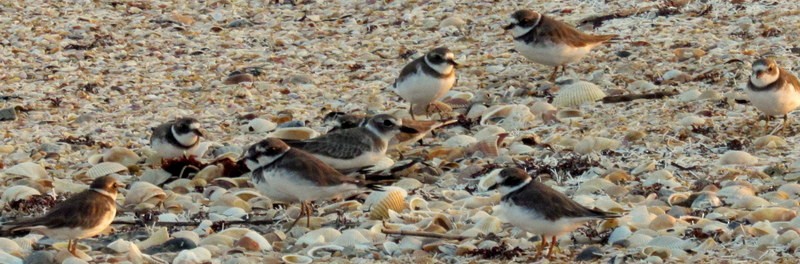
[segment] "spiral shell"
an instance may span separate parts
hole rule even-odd
[[[364,205],[365,208],[370,208],[370,219],[377,220],[385,219],[389,217],[389,211],[402,212],[406,207],[405,199],[408,194],[406,190],[398,187],[391,186],[384,188],[384,191],[376,191],[370,194],[366,199]]]
[[[590,82],[569,80],[564,84],[562,84],[559,92],[553,100],[553,104],[557,107],[569,107],[578,106],[585,103],[589,103],[597,101],[605,97],[606,95],[598,86]]]

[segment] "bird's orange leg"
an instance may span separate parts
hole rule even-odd
[[[552,258],[553,248],[556,247],[556,236],[553,236],[550,245],[547,256],[548,259],[550,259]]]
[[[542,254],[544,248],[547,244],[547,240],[545,236],[544,235],[540,235],[541,239],[539,246],[537,248],[537,252],[534,258],[539,258]]]

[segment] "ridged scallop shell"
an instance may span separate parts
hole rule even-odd
[[[284,128],[279,128],[267,135],[267,137],[273,137],[282,139],[293,140],[303,140],[313,138],[319,136],[319,132],[307,127],[288,127]]]
[[[336,229],[328,227],[324,227],[322,228],[310,231],[298,238],[295,244],[300,245],[311,245],[332,242],[342,235],[340,231]]]
[[[262,118],[255,118],[251,120],[250,120],[244,128],[245,131],[250,132],[261,133],[270,131],[275,129],[278,125],[273,122]]]
[[[632,235],[632,233],[631,229],[627,226],[621,226],[614,229],[609,236],[608,240],[608,244],[611,245],[618,241],[625,239],[626,239]]]
[[[290,255],[286,255],[281,258],[285,263],[290,264],[308,264],[314,261],[311,257],[301,255],[293,254],[288,254]]]
[[[26,177],[33,179],[41,179],[47,177],[47,171],[40,165],[36,163],[30,162],[25,162],[13,166],[3,171],[5,174],[21,176]]]
[[[23,185],[17,185],[8,188],[3,191],[0,197],[5,203],[13,202],[14,201],[27,199],[34,195],[40,195],[41,193],[37,190],[33,188]]]
[[[754,165],[759,162],[757,158],[746,152],[742,151],[726,151],[720,158],[720,165]]]
[[[583,154],[588,154],[593,152],[611,149],[615,149],[619,147],[621,143],[617,140],[607,138],[599,137],[586,137],[580,141],[574,146],[574,150],[578,153]]]
[[[499,174],[502,169],[495,169],[488,173],[479,180],[478,186],[477,186],[479,191],[488,191],[488,187],[489,188],[496,183]]]
[[[97,164],[92,167],[86,171],[86,175],[93,179],[94,179],[111,174],[129,170],[126,166],[122,164],[114,162],[104,162]]]
[[[353,247],[357,246],[364,245],[371,243],[362,233],[357,230],[353,229],[347,229],[342,232],[342,234],[333,241],[332,240],[332,244],[344,247]]]
[[[643,234],[639,233],[635,233],[626,238],[626,239],[629,243],[629,247],[632,248],[636,248],[641,247],[652,241],[653,237]]]
[[[605,97],[606,95],[598,86],[590,82],[582,81],[572,81],[560,86],[561,88],[558,94],[553,98],[553,104],[557,107],[567,107],[578,106],[582,104],[598,101]]]
[[[156,231],[151,234],[150,237],[143,241],[135,243],[138,248],[144,250],[152,246],[158,245],[162,244],[168,240],[169,240],[169,233],[166,227],[159,227]]]
[[[528,127],[535,118],[528,107],[524,105],[514,104],[516,105],[499,105],[491,107],[484,112],[481,118],[480,124],[484,126],[493,124],[508,130],[515,130]]]
[[[785,139],[781,137],[772,135],[768,135],[766,136],[758,137],[753,143],[756,149],[771,149],[782,148],[788,145]]]
[[[148,182],[140,181],[132,183],[130,189],[125,197],[124,205],[137,205],[143,203],[148,203],[153,205],[158,204],[164,200],[168,195],[160,188]]]
[[[402,212],[406,207],[405,199],[408,194],[407,190],[397,187],[390,186],[388,187],[384,187],[384,191],[376,191],[371,193],[366,199],[364,205],[366,208],[370,208],[370,219],[377,220],[385,219],[389,217],[389,210],[397,212]]]
[[[502,231],[503,222],[497,217],[491,216],[487,216],[482,219],[476,223],[473,227],[461,234],[465,236],[474,236],[480,234],[487,234],[492,233],[496,234]],[[472,232],[476,233],[473,235]]]

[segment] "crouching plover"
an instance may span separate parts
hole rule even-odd
[[[195,150],[199,147],[200,137],[204,136],[200,127],[200,123],[195,118],[178,118],[178,119],[168,122],[153,128],[150,141],[151,148],[156,151],[161,158],[169,159],[174,158],[181,157],[185,155],[194,155]]]
[[[796,109],[800,104],[800,84],[797,77],[784,69],[779,67],[773,59],[766,58],[757,60],[752,65],[753,71],[750,77],[746,91],[749,97],[751,104],[767,116],[766,121],[765,130],[769,128],[769,117],[774,116],[783,115],[784,119],[782,130],[788,126],[788,113]]]
[[[516,168],[505,168],[499,174],[495,185],[488,189],[498,189],[502,195],[501,205],[502,216],[511,224],[525,231],[542,236],[542,241],[537,251],[537,257],[541,256],[544,246],[548,243],[547,236],[552,237],[547,257],[551,257],[558,236],[571,232],[579,227],[584,223],[596,219],[603,219],[620,217],[609,213],[587,208],[572,200],[563,194],[533,179],[523,170]]]
[[[617,36],[615,35],[593,35],[584,33],[563,22],[530,10],[521,10],[511,14],[510,23],[503,29],[512,31],[516,50],[528,59],[536,63],[554,67],[554,70],[548,81],[555,82],[559,67],[564,71],[565,65],[579,60],[585,56],[595,47]]]

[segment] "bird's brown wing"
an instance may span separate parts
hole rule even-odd
[[[619,216],[609,213],[584,207],[561,193],[541,183],[534,181],[518,191],[509,195],[506,199],[511,199],[517,205],[534,210],[545,218],[554,221],[563,217],[570,218],[613,218]]]
[[[543,16],[539,26],[537,28],[540,34],[549,36],[553,39],[559,39],[571,46],[578,47],[583,47],[595,43],[605,42],[617,36],[618,35],[596,35],[588,34],[578,30],[572,26],[561,21],[551,18],[547,16]]]
[[[9,226],[13,226],[10,231],[36,226],[44,226],[48,228],[71,227],[77,227],[90,228],[99,224],[103,216],[109,211],[115,208],[116,204],[111,198],[94,191],[87,190],[69,198],[53,207],[48,213],[43,216],[36,218],[24,220],[7,224]]]
[[[371,151],[370,137],[364,136],[360,133],[351,133],[362,128],[358,127],[349,129],[335,131],[319,137],[301,141],[284,141],[291,147],[301,149],[311,154],[320,155],[340,159],[348,159],[362,155],[364,153]]]
[[[781,75],[786,77],[785,78],[786,82],[792,85],[795,90],[795,91],[800,92],[800,82],[796,76],[782,68],[779,70],[782,71]]]

